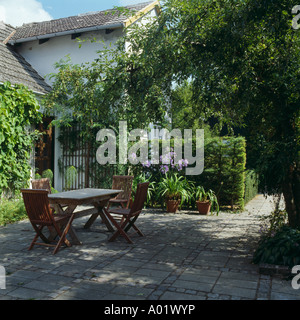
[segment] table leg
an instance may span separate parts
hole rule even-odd
[[[76,208],[78,206],[76,205],[69,205],[64,211],[61,205],[57,204],[52,204],[51,207],[53,207],[58,214],[72,214]],[[81,245],[82,243],[77,236],[76,232],[71,223],[70,228],[68,234],[69,234],[72,240],[72,244],[77,245]],[[55,231],[53,230],[54,231],[50,233],[50,239],[54,239],[57,235]],[[72,220],[73,222],[73,219]]]
[[[114,230],[109,220],[104,212],[103,208],[107,203],[108,200],[104,200],[106,201],[96,202],[98,203],[93,203],[94,207],[96,208],[98,212],[94,214],[92,214],[88,221],[86,223],[84,227],[86,229],[90,228],[90,227],[94,222],[97,218],[99,215],[109,231],[113,232]]]

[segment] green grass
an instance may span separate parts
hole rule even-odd
[[[0,200],[0,227],[9,223],[13,223],[27,218],[27,214],[24,206],[23,199],[13,199],[11,200],[6,199]]]

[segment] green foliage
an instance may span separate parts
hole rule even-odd
[[[275,0],[269,1],[247,0],[230,1],[224,0],[209,1],[197,0],[193,1],[167,0],[163,2],[163,9],[157,20],[144,26],[134,24],[126,34],[124,41],[130,42],[130,50],[116,59],[111,71],[112,87],[114,82],[126,93],[127,105],[134,101],[144,110],[144,106],[152,113],[154,109],[169,111],[164,97],[172,97],[173,84],[180,84],[188,80],[191,85],[193,103],[189,109],[199,118],[206,120],[213,118],[222,126],[232,131],[238,129],[247,137],[250,168],[255,168],[269,193],[284,192],[290,222],[295,225],[300,225],[299,131],[300,79],[299,75],[300,53],[300,33],[291,27],[291,10],[296,3],[292,0]],[[237,189],[242,190],[242,178]],[[240,194],[236,200],[242,205]]]
[[[182,176],[179,176],[177,173],[173,174],[166,173],[165,177],[162,178],[159,182],[157,188],[157,197],[161,199],[170,200],[180,200],[181,204],[181,205],[185,202],[189,201],[192,195],[192,187],[188,181],[187,179]]]
[[[146,205],[149,205],[151,201],[153,205],[155,193],[155,186],[156,182],[154,181],[152,181],[152,176],[146,177],[146,175],[145,173],[141,173],[134,177],[132,187],[132,198],[134,201],[135,192],[136,194],[137,184],[147,182],[149,182],[147,193]]]
[[[245,190],[244,203],[246,204],[257,195],[258,191],[259,181],[258,174],[253,170],[246,170],[245,177]]]
[[[57,190],[53,188],[53,183],[54,175],[51,169],[47,169],[42,172],[42,176],[38,175],[40,174],[35,174],[35,179],[46,178],[48,178],[50,181],[51,193],[58,193],[58,191]]]
[[[71,189],[73,184],[75,184],[77,177],[78,173],[76,168],[73,166],[69,166],[66,170],[64,175],[65,181],[65,189],[67,190]]]
[[[177,85],[171,92],[171,104],[170,111],[172,122],[172,128],[185,129],[204,129],[204,138],[207,139],[211,138],[214,136],[219,135],[219,130],[218,126],[212,129],[211,128],[208,122],[209,119],[203,113],[200,117],[197,111],[197,104],[193,98],[192,83],[188,81],[184,81],[181,85]]]
[[[53,177],[54,177],[53,173],[51,169],[46,169],[48,170],[44,170],[42,173],[42,176],[40,177],[44,178],[48,178],[50,181],[50,186],[54,185],[53,184]]]
[[[41,114],[38,112],[39,106],[34,94],[25,87],[21,85],[15,85],[13,88],[9,82],[0,85],[0,193],[13,193],[22,187],[26,186],[30,178],[30,166],[29,161],[32,150],[34,140],[38,134],[31,132],[30,126],[41,121]]]
[[[300,263],[300,231],[287,225],[287,211],[279,209],[279,204],[280,196],[279,198],[274,211],[269,215],[262,218],[261,233],[261,239],[255,252],[253,258],[253,263],[265,263],[289,266],[290,268]]]
[[[0,201],[0,227],[9,223],[13,223],[27,218],[27,215],[24,204],[23,199],[13,199],[7,200],[9,199],[4,199]]]
[[[280,265],[288,266],[291,268],[295,265],[300,264],[300,231],[285,225],[280,228],[273,234],[269,236],[264,237],[260,242],[258,248],[254,254],[253,261],[255,263],[264,263]]]
[[[205,146],[204,157],[204,170],[202,174],[198,176],[192,176],[191,178],[195,183],[197,185],[201,185],[207,190],[211,189],[215,191],[220,205],[230,205],[232,208],[237,207],[243,210],[244,206],[245,178],[245,166],[246,162],[245,141],[244,137],[219,137],[208,139],[208,140]]]
[[[209,201],[211,204],[211,210],[213,213],[215,210],[217,215],[219,212],[219,206],[218,199],[214,191],[210,189],[206,191],[205,190],[203,186],[197,186],[195,190],[195,200],[198,201],[204,202]]]

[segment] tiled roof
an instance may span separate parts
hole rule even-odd
[[[127,18],[127,16],[123,14],[119,15],[113,8],[109,10],[101,11],[82,14],[75,16],[47,21],[42,22],[25,24],[23,26],[16,28],[16,33],[12,36],[11,40],[14,41],[22,39],[26,39],[35,37],[39,36],[65,32],[73,30],[77,30],[99,26],[106,26],[121,25]],[[154,1],[150,1],[135,5],[125,7],[126,9],[133,10],[137,12],[141,10],[153,2]]]
[[[0,40],[1,42],[7,39],[8,36],[12,34],[11,33],[15,31],[15,28],[10,25],[5,23],[1,21],[0,22]]]
[[[50,91],[51,88],[44,80],[32,67],[23,57],[14,51],[12,46],[3,44],[1,40],[0,45],[0,83],[7,81],[11,82],[13,84],[22,84],[26,86],[31,90],[38,93],[44,94]]]

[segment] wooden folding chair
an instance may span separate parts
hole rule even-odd
[[[51,194],[51,190],[50,179],[48,178],[43,178],[39,179],[34,179],[31,181],[32,185],[32,189],[45,189],[47,190],[49,194]]]
[[[66,236],[71,226],[72,222],[74,218],[74,215],[62,214],[55,214],[54,216],[50,207],[48,196],[48,190],[42,189],[38,190],[34,189],[21,189],[22,194],[27,214],[36,234],[28,250],[32,249],[34,245],[43,245],[48,246],[55,247],[53,254],[56,254],[60,247],[63,243],[70,247],[71,243],[67,240]],[[55,245],[50,242],[56,242],[49,238],[42,233],[42,231],[45,226],[54,231],[56,236],[58,235],[59,239]],[[39,236],[44,242],[44,243],[37,242]],[[64,227],[63,231],[60,230]]]
[[[112,223],[117,229],[113,236],[108,241],[114,241],[120,234],[126,239],[128,243],[132,244],[132,241],[128,235],[128,231],[132,228],[141,236],[145,236],[135,224],[135,220],[136,221],[143,208],[146,199],[149,182],[144,182],[146,183],[141,183],[137,185],[137,189],[134,201],[132,206],[130,209],[122,208],[113,208],[109,210],[104,209],[107,216]],[[121,215],[123,219],[118,223],[111,214]]]
[[[115,198],[111,199],[110,199],[108,204],[107,209],[113,204],[117,204],[121,205],[122,208],[126,208],[126,210],[129,206],[130,199],[131,195],[133,179],[134,177],[129,175],[125,176],[119,175],[113,175],[112,189],[117,190],[123,190],[123,192],[119,193]]]

